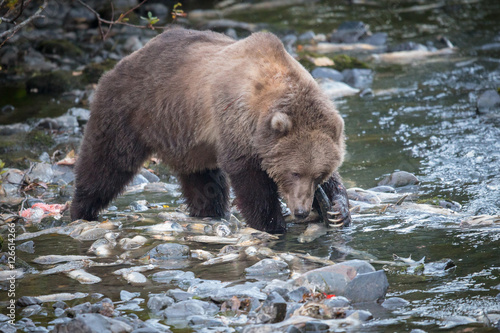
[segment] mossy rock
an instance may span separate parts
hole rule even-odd
[[[34,90],[39,93],[46,94],[56,94],[60,93],[76,88],[81,87],[81,82],[79,77],[73,76],[71,72],[65,71],[55,71],[55,72],[36,74],[32,77],[26,82],[26,91],[31,92]]]
[[[333,60],[334,64],[333,66],[323,66],[330,68],[340,71],[347,69],[360,68],[364,68],[369,69],[370,67],[368,64],[360,60],[355,57],[344,54],[338,54],[328,57]],[[298,53],[299,57],[298,61],[309,71],[311,71],[317,67],[309,58],[318,58],[325,57],[325,55],[305,51]]]
[[[42,147],[50,147],[54,145],[55,141],[52,136],[41,130],[33,130],[26,135],[26,139],[25,141],[28,146],[33,147],[41,148]]]
[[[92,63],[86,66],[82,74],[82,78],[85,83],[97,83],[100,77],[107,71],[113,68],[117,61],[112,59],[108,59],[100,63]]]
[[[77,57],[82,55],[83,51],[77,46],[71,42],[67,40],[44,40],[39,43],[37,49],[41,52],[45,54],[54,54],[62,56]]]

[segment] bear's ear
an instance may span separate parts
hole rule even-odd
[[[270,123],[272,129],[280,134],[284,135],[290,131],[292,127],[292,122],[288,115],[284,113],[280,112],[275,112],[272,116]]]

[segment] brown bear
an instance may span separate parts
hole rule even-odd
[[[237,204],[248,225],[256,229],[277,233],[286,230],[279,199],[280,195],[297,218],[305,218],[311,210],[316,188],[320,184],[333,204],[337,203],[338,216],[346,225],[350,221],[345,190],[336,171],[343,161],[344,149],[343,120],[328,97],[324,95],[310,74],[286,52],[280,40],[270,33],[255,33],[245,39],[237,41],[216,32],[179,29],[169,30],[152,39],[141,49],[124,58],[100,79],[91,108],[91,116],[86,128],[76,167],[76,187],[71,209],[72,219],[95,220],[100,210],[107,206],[133,177],[146,159],[154,152],[176,173],[191,215],[198,217],[226,217],[229,210],[229,180],[234,191]]]

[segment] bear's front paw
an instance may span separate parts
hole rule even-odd
[[[331,202],[321,186],[318,187],[315,193],[315,198],[319,206],[319,210],[318,212],[321,218],[327,227],[336,227],[349,226],[351,222],[351,217],[349,209],[349,203],[347,195],[343,185],[339,184],[336,189]]]

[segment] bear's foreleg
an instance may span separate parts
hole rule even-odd
[[[180,174],[179,177],[181,184],[183,195],[186,201],[191,216],[200,217],[206,217],[225,218],[229,211],[229,186],[227,180],[226,174],[219,169],[205,171],[187,174]]]
[[[327,217],[331,220],[337,220],[337,224],[341,225],[346,226],[350,225],[351,221],[351,217],[349,209],[349,202],[348,197],[345,186],[343,184],[339,174],[336,171],[326,182],[320,185],[323,190],[328,198],[332,205],[332,212],[329,212],[331,215]],[[315,198],[313,203],[313,207],[319,212],[321,211],[318,200]]]
[[[281,205],[279,199],[278,188],[274,181],[258,166],[248,164],[239,167],[239,172],[229,174],[232,186],[236,195],[238,207],[245,218],[247,225],[253,228],[271,233],[282,233],[286,231],[286,225],[281,210]]]

